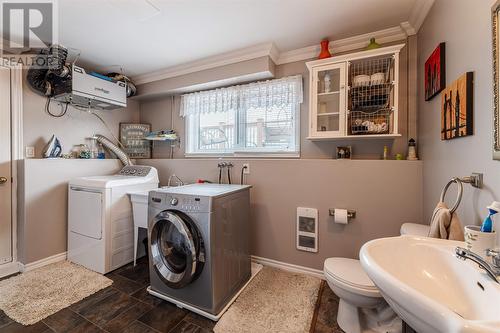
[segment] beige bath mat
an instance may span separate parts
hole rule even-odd
[[[314,312],[321,280],[313,277],[288,272],[268,267],[264,267],[262,271],[257,275],[218,322],[213,330],[217,333],[272,333],[280,332],[293,333],[304,333],[309,331]]]
[[[12,319],[24,325],[33,324],[86,297],[112,284],[112,280],[78,265],[65,261],[52,264],[0,281],[0,308]]]

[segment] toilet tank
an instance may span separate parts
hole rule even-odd
[[[405,223],[401,226],[400,230],[400,234],[403,235],[422,236],[426,237],[428,236],[430,227],[427,225],[412,223]]]

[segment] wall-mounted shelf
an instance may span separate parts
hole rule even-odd
[[[338,140],[394,139],[401,136],[398,130],[399,58],[399,53],[404,44],[386,47],[308,62],[307,66],[310,72],[309,109],[309,135],[306,139],[319,141]]]
[[[316,95],[321,96],[327,96],[331,95],[338,94],[341,92],[339,91],[332,91],[334,92],[319,93]]]
[[[331,112],[327,113],[318,113],[318,117],[325,116],[331,116],[338,115],[341,113],[337,112]]]
[[[306,139],[313,141],[325,141],[346,140],[357,140],[378,139],[393,139],[398,138],[402,136],[401,134],[371,134],[366,135],[348,135],[344,136],[328,137],[316,137],[318,136],[312,137],[307,137]]]

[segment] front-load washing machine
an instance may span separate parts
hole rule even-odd
[[[149,192],[149,206],[148,219],[150,282],[149,293],[201,314],[216,321],[226,306],[251,278],[251,263],[249,249],[249,227],[250,185],[195,184],[183,186],[156,190]]]

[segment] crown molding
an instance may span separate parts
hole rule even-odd
[[[280,52],[279,50],[273,42],[272,45],[269,56],[273,61],[276,65],[277,64],[280,56]]]
[[[413,27],[409,21],[405,21],[405,22],[400,23],[400,26],[405,32],[408,36],[415,35],[417,32],[414,27]]]
[[[253,59],[265,56],[276,57],[277,49],[274,43],[265,43],[217,55],[171,67],[163,70],[136,76],[133,79],[135,84],[138,85],[165,79],[178,76],[213,68]]]
[[[138,85],[209,69],[222,66],[266,56],[270,57],[274,63],[278,65],[315,58],[320,53],[320,45],[315,45],[289,51],[280,52],[274,43],[269,43],[261,44],[238,50],[175,66],[162,70],[133,77],[135,84]],[[412,10],[409,21],[403,22],[398,26],[342,39],[330,41],[330,50],[335,54],[347,52],[362,49],[368,45],[370,38],[375,38],[378,42],[383,44],[396,42],[404,40],[409,36],[413,35],[417,32],[435,0],[418,0]]]
[[[331,45],[330,50],[333,54],[362,49],[368,45],[370,38],[375,38],[380,43],[389,43],[399,41],[406,39],[407,35],[404,30],[399,26],[351,37],[343,39],[330,41]],[[281,53],[277,63],[278,65],[293,62],[306,60],[314,58],[320,53],[320,46],[316,45],[307,47]]]
[[[409,35],[417,34],[424,21],[432,7],[435,1],[436,0],[417,0],[414,5],[410,13],[409,18],[407,22],[403,22],[402,24],[407,23],[407,25],[410,29],[408,30],[410,31]]]

